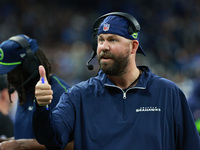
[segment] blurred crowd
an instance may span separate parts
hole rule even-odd
[[[199,77],[200,71],[200,4],[200,0],[169,0],[165,1],[157,0],[110,0],[106,1],[94,0],[75,0],[71,1],[61,0],[0,0],[0,42],[7,40],[10,36],[22,33],[38,40],[38,43],[50,59],[53,65],[53,72],[63,78],[71,85],[86,79],[97,74],[98,70],[97,64],[95,60],[91,62],[94,66],[94,70],[89,71],[85,65],[91,54],[92,50],[92,25],[97,18],[106,13],[114,11],[123,11],[131,14],[137,19],[141,26],[140,39],[140,43],[147,54],[146,57],[139,54],[137,58],[138,65],[147,65],[157,74],[167,78],[178,84],[183,90],[188,97],[190,94],[193,80]]]

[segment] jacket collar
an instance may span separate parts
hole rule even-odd
[[[143,71],[143,72],[140,78],[139,79],[139,80],[136,86],[135,85],[135,89],[136,87],[141,88],[146,88],[148,81],[149,81],[152,74],[152,73],[149,67],[145,66],[137,66],[139,69]],[[102,71],[101,69],[98,73],[98,76],[97,76],[101,81],[103,85],[110,85],[115,86],[113,82],[110,81],[106,74],[102,72]]]

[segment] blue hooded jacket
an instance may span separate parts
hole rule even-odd
[[[99,71],[98,76],[94,77],[75,85],[65,93],[62,95],[58,105],[51,111],[46,111],[43,107],[39,107],[36,102],[34,109],[33,116],[33,127],[36,138],[41,144],[45,144],[50,149],[64,149],[70,138],[71,132],[74,136],[74,149],[77,150],[157,150],[196,150],[200,149],[200,142],[198,133],[184,94],[173,82],[153,74],[149,68],[141,65],[140,68],[143,72],[136,86],[124,90],[114,85],[102,71]]]

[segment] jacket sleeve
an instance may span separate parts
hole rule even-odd
[[[179,89],[177,93],[178,93],[174,106],[174,110],[175,126],[175,135],[177,142],[176,149],[179,150],[188,150],[186,149],[195,150],[200,149],[200,138],[197,131],[192,114],[187,101],[183,92]]]
[[[39,143],[44,145],[49,149],[57,150],[58,149],[62,149],[66,146],[69,141],[69,137],[71,132],[72,132],[72,127],[70,127],[74,125],[69,126],[67,121],[69,120],[68,117],[73,118],[72,110],[70,105],[61,103],[56,107],[52,110],[51,109],[47,110],[46,111],[46,107],[42,107],[37,104],[35,101],[34,105],[32,123],[34,133],[36,138]],[[72,125],[74,120],[71,120]],[[62,97],[61,100],[59,101],[62,101]],[[59,109],[56,108],[59,107]]]

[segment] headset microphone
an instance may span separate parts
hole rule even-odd
[[[16,89],[14,88],[10,88],[8,91],[9,95],[13,93]]]
[[[8,90],[9,95],[11,95],[15,90],[19,90],[20,88],[26,84],[32,79],[35,78],[38,75],[39,72],[38,72],[38,70],[35,70],[31,75],[25,82],[20,85],[17,88],[11,88]],[[11,99],[10,100],[11,100]],[[12,101],[11,102],[12,102]]]
[[[91,65],[89,64],[92,59],[91,57],[87,62],[86,65],[89,70],[93,70],[93,65]]]
[[[93,65],[88,64],[90,63],[92,59],[95,59],[93,58],[97,55],[96,54],[93,50],[90,58],[87,62],[86,65],[89,70],[93,70],[94,66],[93,68]]]

